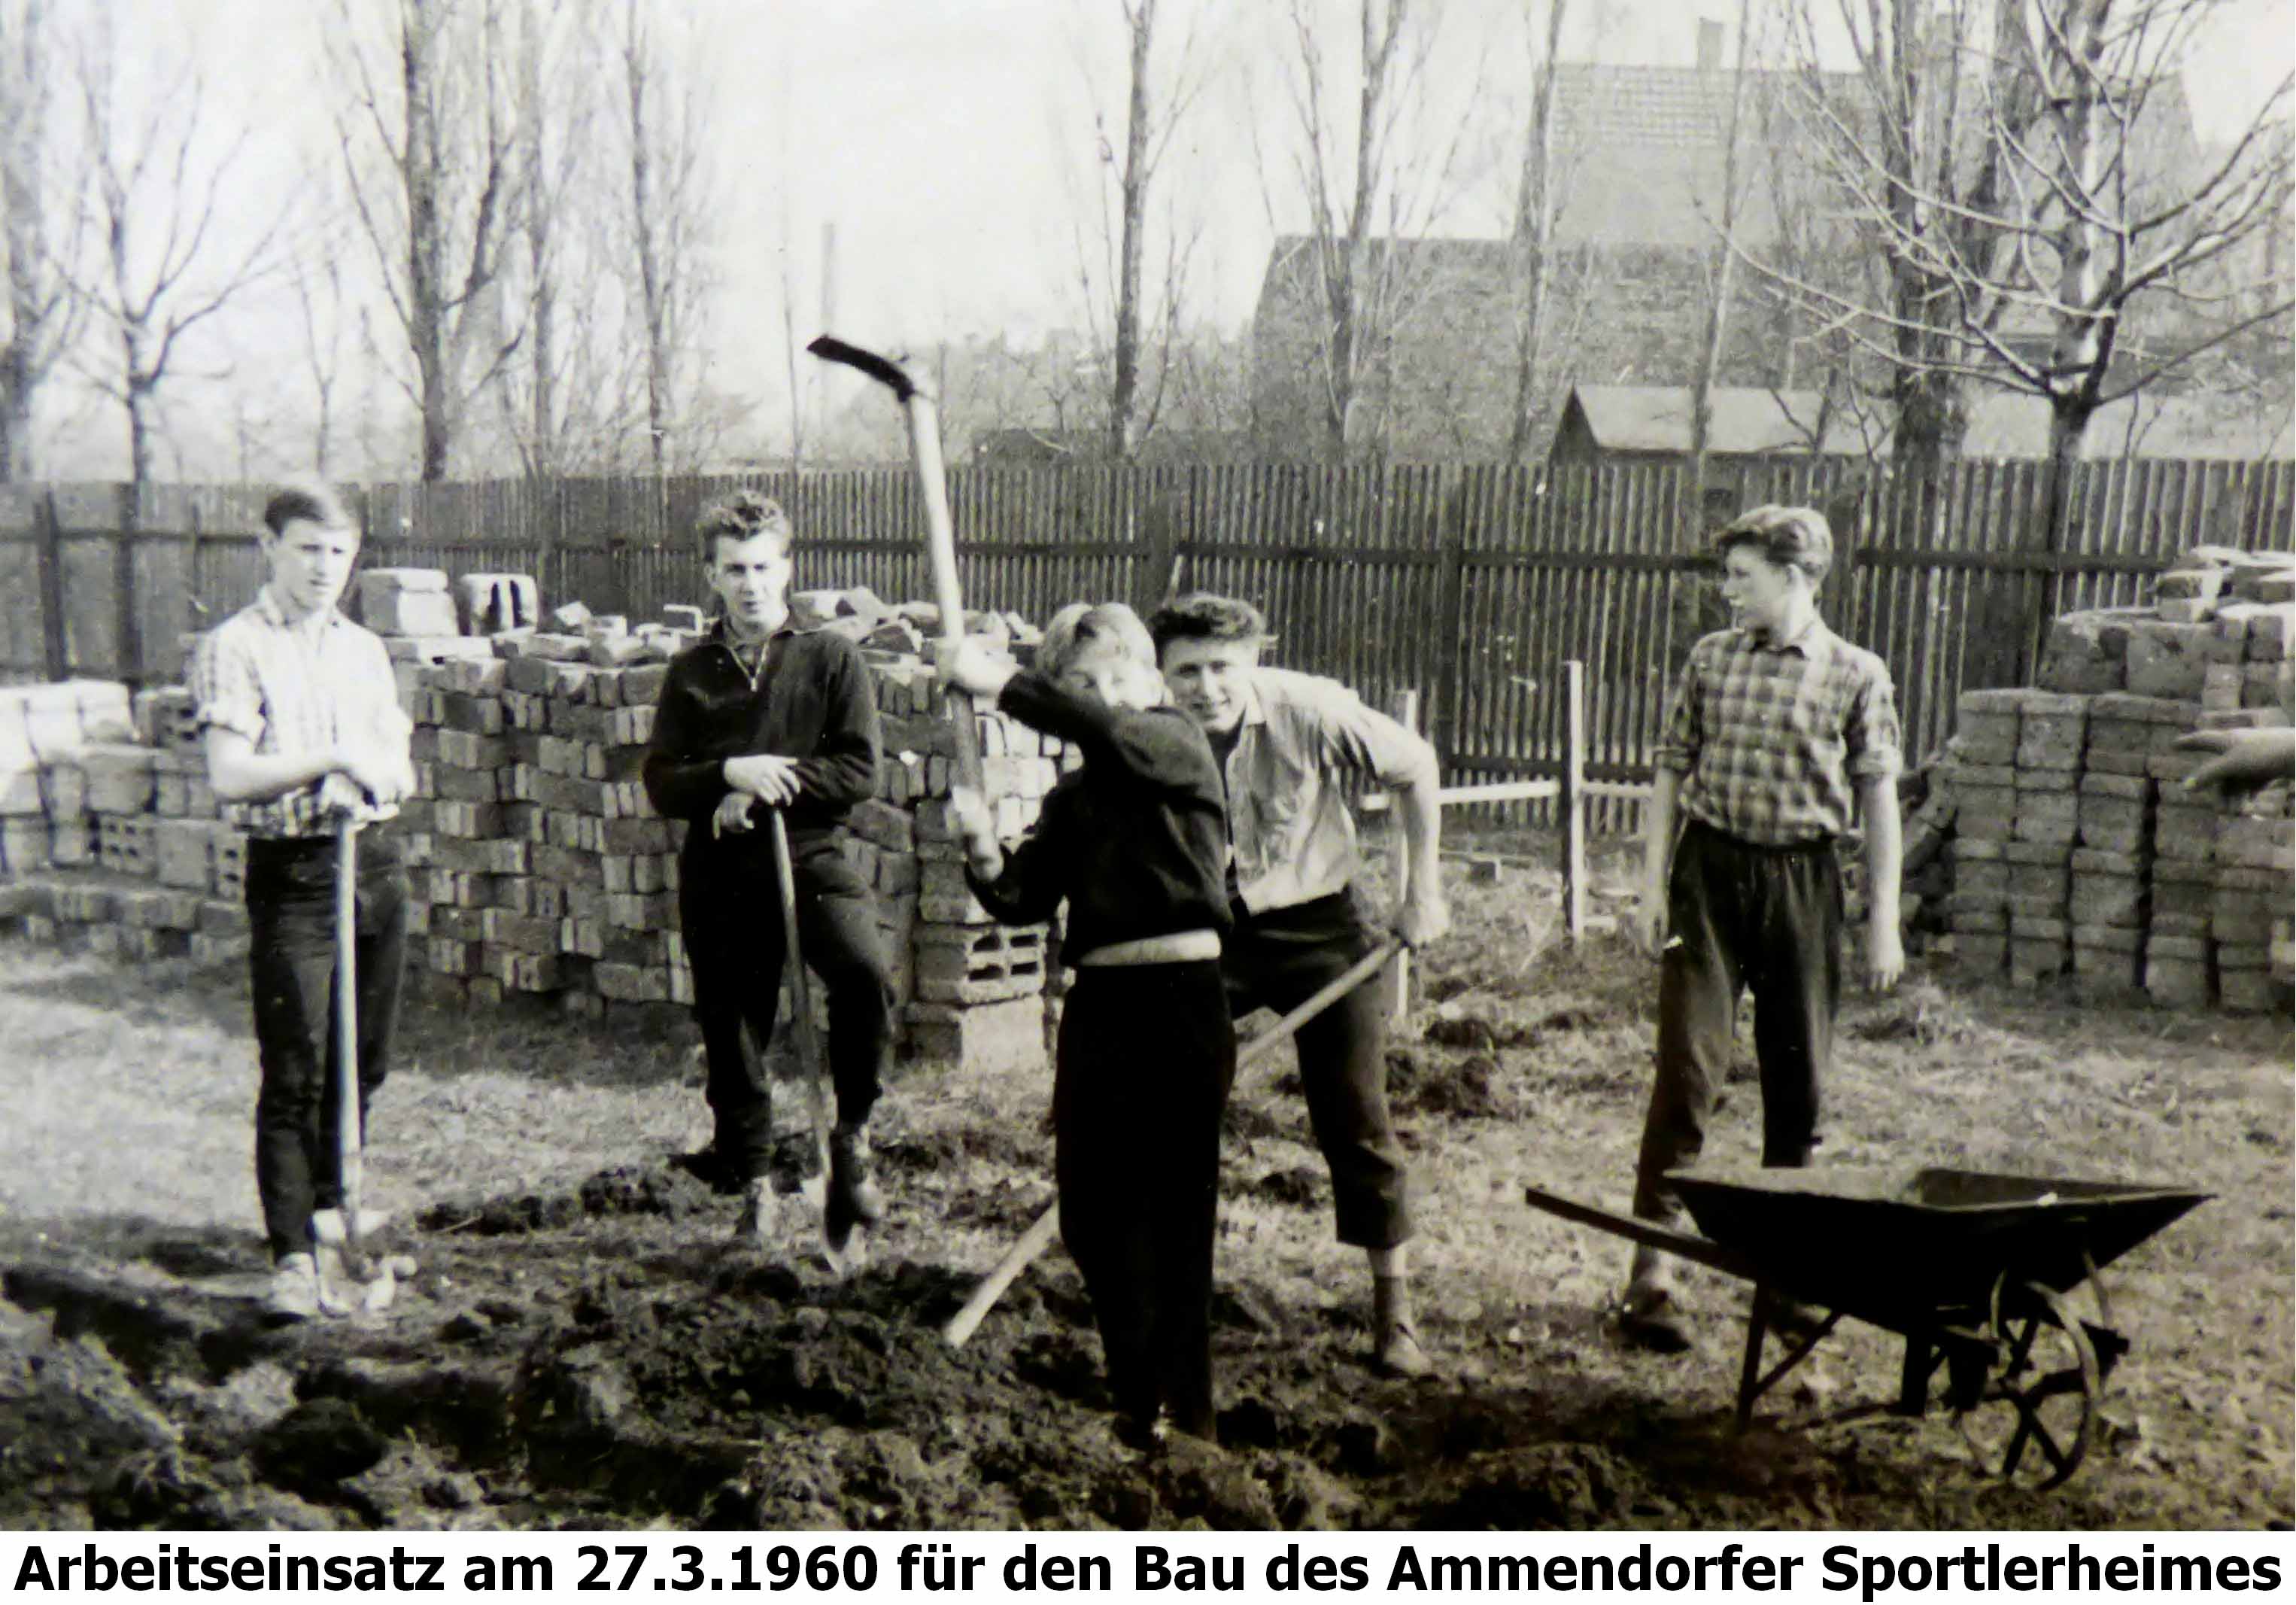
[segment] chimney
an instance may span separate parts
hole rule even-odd
[[[1701,19],[1698,23],[1697,44],[1697,68],[1702,71],[1718,71],[1723,69],[1726,30],[1724,22],[1712,19]]]

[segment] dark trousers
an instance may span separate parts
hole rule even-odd
[[[1662,1181],[1667,1171],[1695,1163],[1703,1148],[1706,1121],[1734,1052],[1737,1004],[1742,988],[1751,992],[1763,1110],[1763,1165],[1779,1168],[1806,1165],[1816,1137],[1841,982],[1842,882],[1833,844],[1777,849],[1751,845],[1695,820],[1686,827],[1676,851],[1669,883],[1669,942],[1661,967],[1657,1072],[1638,1158],[1634,1214],[1650,1219],[1669,1220],[1679,1214],[1679,1196]]]
[[[707,1099],[715,1118],[715,1150],[732,1175],[744,1179],[766,1173],[772,1144],[771,1087],[762,1054],[775,1024],[786,944],[777,877],[766,829],[762,825],[737,840],[705,841],[700,852],[689,847],[680,863],[679,908],[707,1062]],[[828,1000],[828,1058],[840,1122],[856,1125],[865,1122],[879,1094],[891,1045],[893,985],[873,899],[834,838],[824,836],[792,842],[800,942],[807,966],[822,981]],[[758,1047],[756,1055],[745,1051],[742,1035],[746,1023]]]
[[[1338,1240],[1373,1250],[1391,1247],[1413,1235],[1407,1171],[1386,1101],[1385,1021],[1376,978],[1359,986],[1300,1028],[1294,1041],[1312,1131],[1332,1175]],[[1237,905],[1235,930],[1225,942],[1224,963],[1229,1005],[1236,1019],[1262,1006],[1286,1014],[1370,952],[1377,943],[1349,893],[1251,916]]]
[[[250,926],[250,969],[261,1077],[255,1115],[257,1184],[273,1258],[310,1249],[309,1221],[314,1211],[341,1206],[339,1102],[343,1066],[339,1063],[334,1012],[336,844],[329,838],[250,842],[245,894]],[[355,941],[357,1076],[362,1130],[375,1091],[384,1080],[399,1004],[406,942],[407,883],[398,844],[386,832],[361,832]]]
[[[1215,1435],[1210,1363],[1210,1311],[1217,1217],[1221,1115],[1234,1075],[1235,1049],[1217,961],[1082,968],[1065,1004],[1060,1029],[1054,1105],[1062,1239],[1084,1276],[1103,1344],[1110,1385],[1119,1411],[1145,1418],[1161,1402],[1178,1428],[1209,1438]]]

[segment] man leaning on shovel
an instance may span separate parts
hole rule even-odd
[[[689,825],[680,860],[679,911],[704,1048],[715,1141],[694,1164],[712,1181],[744,1195],[736,1243],[762,1249],[771,1243],[776,1209],[767,1170],[773,1136],[767,1069],[742,1049],[745,1022],[761,1049],[774,1029],[787,942],[779,909],[783,894],[767,811],[780,810],[789,842],[801,959],[825,984],[837,1120],[830,1139],[824,1223],[867,1224],[882,1217],[885,1202],[870,1175],[865,1125],[880,1091],[891,1040],[893,987],[873,898],[840,845],[844,817],[874,792],[881,736],[868,671],[857,646],[839,635],[792,628],[786,597],[793,569],[793,528],[778,503],[744,491],[703,513],[695,532],[721,615],[702,641],[673,660],[659,704],[643,776],[654,808]]]
[[[335,1028],[337,826],[394,804],[413,790],[410,731],[382,641],[336,611],[357,556],[361,533],[331,490],[316,486],[283,489],[266,505],[259,543],[269,577],[255,601],[201,638],[189,676],[212,789],[249,839],[245,893],[250,928],[250,980],[261,1075],[255,1117],[257,1182],[275,1271],[265,1309],[275,1320],[307,1320],[322,1309],[324,1242],[342,1237],[342,1166]],[[407,879],[395,834],[379,823],[365,827],[357,870],[355,952],[357,1093],[361,1117],[384,1078],[401,986],[407,922]],[[363,1212],[352,1241],[380,1222]]]
[[[1372,952],[1379,942],[1355,885],[1360,860],[1348,794],[1354,786],[1372,783],[1394,791],[1407,849],[1405,884],[1395,891],[1394,934],[1413,947],[1440,938],[1450,919],[1439,877],[1438,755],[1428,743],[1331,679],[1260,665],[1268,629],[1256,607],[1236,599],[1198,593],[1160,608],[1149,625],[1173,701],[1202,728],[1223,772],[1232,841],[1227,892],[1234,922],[1222,957],[1231,1008],[1240,1016],[1261,1006],[1289,1011]],[[1379,987],[1365,983],[1297,1032],[1297,1056],[1312,1129],[1332,1175],[1338,1239],[1365,1250],[1373,1281],[1374,1363],[1388,1374],[1417,1377],[1432,1369],[1416,1335],[1407,1282],[1407,1240],[1413,1234],[1406,1165],[1388,1110],[1383,1007]]]

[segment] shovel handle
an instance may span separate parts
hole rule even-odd
[[[800,943],[792,858],[784,816],[780,808],[772,808],[768,815],[785,949],[784,966],[790,985],[793,1030],[815,1090],[816,1107],[823,1102],[824,1060],[810,1000],[810,984]],[[820,1117],[816,1121],[825,1153],[828,1132]]]
[[[943,1336],[949,1347],[961,1347],[1016,1277],[1047,1247],[1059,1227],[1058,1202],[1047,1206],[976,1288],[965,1304],[944,1329]],[[1386,937],[1368,954],[1292,1010],[1241,1051],[1237,1060],[1237,1073],[1254,1066],[1334,1002],[1367,982],[1402,950],[1400,939]]]
[[[346,1265],[356,1274],[363,1269],[364,1251],[360,1225],[363,1187],[363,1133],[360,1105],[356,941],[357,937],[357,835],[363,821],[355,814],[344,813],[336,821],[336,869],[334,893],[335,970],[334,1007],[337,1067],[338,1161]]]

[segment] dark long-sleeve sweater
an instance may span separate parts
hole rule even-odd
[[[1084,761],[1047,795],[1037,826],[1010,853],[996,880],[986,883],[968,868],[968,879],[983,907],[1009,924],[1048,920],[1065,897],[1069,912],[1062,957],[1067,964],[1106,944],[1196,929],[1226,930],[1231,922],[1224,884],[1227,834],[1222,779],[1205,737],[1193,720],[1175,708],[1124,711],[1067,691],[1034,671],[1015,675],[1001,695],[1000,706],[1021,722],[1078,745]]]
[[[710,818],[729,790],[721,767],[728,758],[769,753],[795,759],[800,794],[784,811],[792,837],[821,836],[834,829],[856,804],[873,794],[881,745],[877,713],[865,663],[853,643],[834,634],[783,630],[770,638],[765,660],[755,673],[736,656],[722,621],[704,639],[673,660],[660,695],[643,773],[649,798],[660,814],[689,821],[689,844],[709,838]]]

